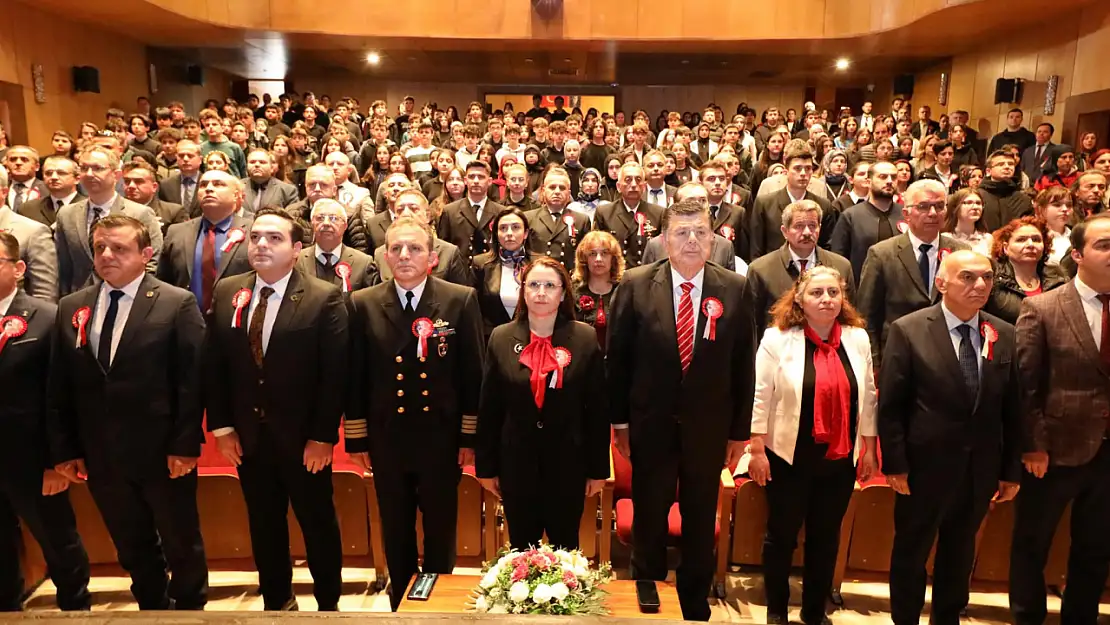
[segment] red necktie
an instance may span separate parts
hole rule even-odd
[[[807,270],[808,259],[798,259],[799,269],[799,274],[803,273]]]
[[[685,374],[691,362],[694,339],[694,314],[691,294],[694,284],[686,282],[680,285],[683,291],[680,299],[677,320],[677,333],[680,358],[683,374]]]
[[[1110,294],[1099,294],[1098,297],[1102,304],[1101,323],[1100,357],[1104,365],[1110,368]]]
[[[201,266],[202,274],[201,278],[202,296],[202,309],[207,312],[211,307],[213,288],[217,275],[215,259],[215,249],[216,229],[214,224],[209,223],[207,226],[206,235],[203,245]]]

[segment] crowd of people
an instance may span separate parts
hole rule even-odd
[[[1038,625],[1046,619],[1044,568],[1059,519],[1070,503],[1072,540],[1063,621],[1094,624],[1110,564],[1110,445],[1110,219],[1106,210],[1110,153],[1087,133],[1077,149],[1053,143],[1050,123],[1026,130],[1019,108],[984,148],[961,110],[934,121],[927,105],[913,119],[903,98],[880,115],[868,101],[858,112],[739,108],[730,122],[714,104],[697,113],[615,114],[535,106],[525,113],[470,104],[465,115],[404,99],[395,118],[379,100],[362,116],[358,101],[305,95],[211,103],[194,118],[177,102],[153,110],[143,97],[132,115],[110,109],[106,125],[55,132],[49,154],[25,145],[0,146],[0,422],[16,445],[0,481],[5,525],[26,524],[43,549],[62,610],[90,607],[88,561],[64,490],[87,480],[142,609],[202,609],[208,576],[196,505],[197,466],[206,426],[220,455],[238,469],[265,609],[295,610],[286,515],[290,504],[303,532],[319,610],[335,610],[342,591],[342,546],[332,498],[331,467],[340,431],[350,463],[374,474],[395,610],[415,572],[450,573],[455,561],[457,486],[465,465],[502,501],[514,548],[547,540],[575,549],[585,497],[598,493],[609,476],[610,443],[633,464],[633,578],[666,579],[669,509],[677,500],[683,524],[677,585],[684,618],[708,620],[718,479],[723,465],[744,473],[766,489],[769,516],[763,554],[768,623],[786,623],[791,561],[804,525],[803,623],[824,625],[843,518],[856,483],[883,477],[897,494],[890,571],[891,614],[895,624],[917,623],[924,606],[927,561],[936,542],[931,621],[956,624],[967,605],[976,533],[991,503],[1016,499],[1009,600],[1015,623]],[[0,543],[0,609],[19,609],[22,586],[14,538]],[[417,510],[423,514],[423,559],[418,559]]]

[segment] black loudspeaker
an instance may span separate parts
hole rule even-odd
[[[1020,100],[1019,95],[1020,81],[1013,79],[998,78],[996,82],[994,100],[994,104],[1007,103],[1014,103]]]
[[[896,96],[908,97],[913,95],[914,90],[915,78],[913,74],[903,74],[895,76],[893,83],[893,91]]]
[[[202,66],[194,65],[186,66],[186,84],[194,86],[203,86],[204,82],[204,72]]]
[[[73,86],[74,92],[83,92],[100,93],[99,72],[97,68],[89,66],[75,66],[72,68]]]

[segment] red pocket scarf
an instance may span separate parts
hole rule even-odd
[[[835,460],[847,457],[851,448],[848,437],[850,413],[851,391],[845,370],[838,354],[841,336],[841,326],[837,321],[833,326],[827,343],[806,323],[804,336],[817,346],[814,356],[815,380],[814,396],[813,436],[816,443],[829,445],[825,458]]]
[[[519,358],[519,362],[531,370],[530,383],[537,408],[542,410],[547,384],[547,376],[550,372],[555,371],[559,368],[554,347],[552,345],[550,337],[540,337],[531,332],[530,342],[522,351]]]

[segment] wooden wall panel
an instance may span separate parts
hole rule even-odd
[[[1105,60],[1110,58],[1110,6],[1104,3],[1086,8],[1082,13],[1080,21],[1083,30],[1077,40],[1073,80],[1070,94],[1075,95],[1098,91],[1110,88],[1110,74],[1105,65]]]

